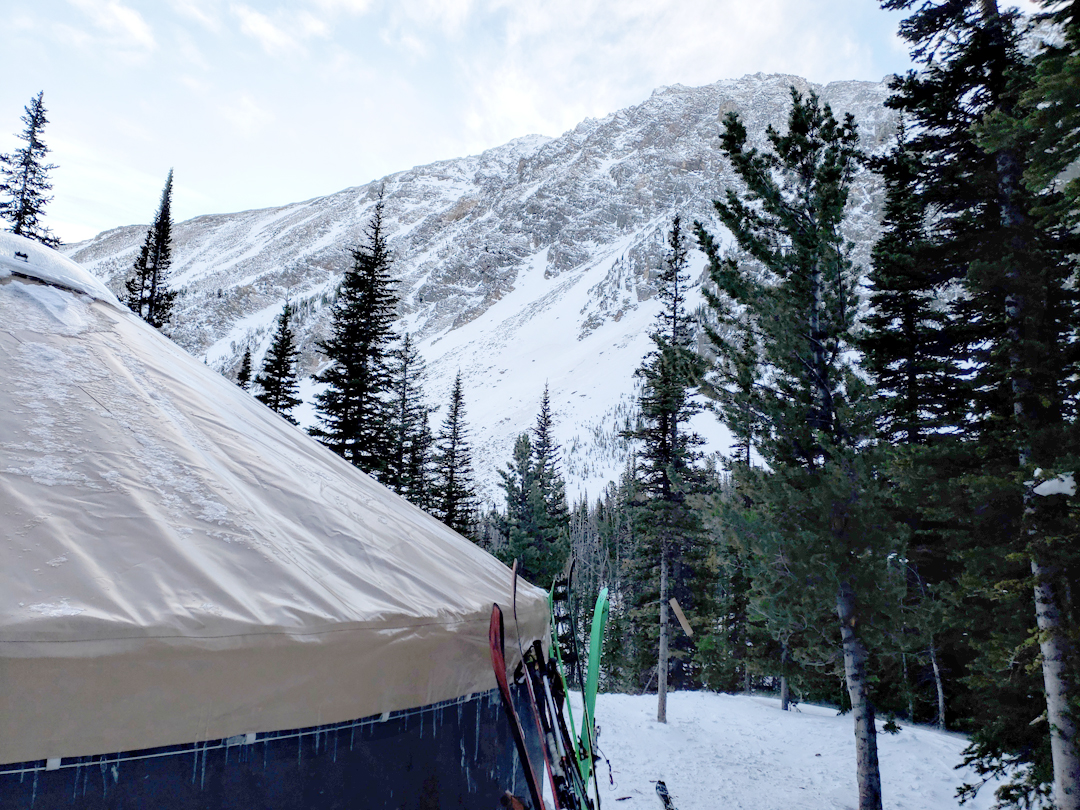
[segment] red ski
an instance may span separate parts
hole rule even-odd
[[[528,755],[523,728],[514,707],[508,683],[504,649],[504,636],[503,615],[498,603],[493,604],[489,630],[489,640],[493,667],[497,681],[505,713],[508,719],[526,778],[533,803],[533,810],[546,810],[542,798],[542,791]]]

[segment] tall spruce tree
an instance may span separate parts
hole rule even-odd
[[[300,353],[290,323],[293,313],[291,305],[287,301],[278,319],[278,325],[263,364],[261,372],[253,381],[262,389],[254,396],[294,425],[298,422],[291,414],[292,410],[303,401],[297,396],[299,385],[296,363]]]
[[[688,612],[700,607],[691,594],[689,584],[701,571],[701,552],[705,535],[701,515],[690,497],[701,489],[702,475],[698,466],[700,438],[688,428],[688,420],[701,409],[692,398],[705,366],[693,347],[692,323],[685,307],[688,253],[680,216],[675,215],[667,242],[668,250],[657,277],[658,297],[663,304],[650,337],[655,346],[636,373],[642,381],[639,426],[623,435],[640,444],[638,473],[643,501],[637,522],[639,529],[639,571],[652,579],[653,571],[658,578],[657,589],[659,608],[657,663],[658,722],[666,722],[666,702],[672,646],[669,601],[674,596]]]
[[[516,438],[513,448],[511,461],[499,471],[506,500],[506,511],[500,522],[500,529],[506,540],[506,545],[497,550],[497,556],[509,565],[517,559],[520,573],[526,580],[538,584],[537,573],[542,566],[538,558],[538,550],[532,539],[536,532],[535,495],[537,490],[532,441],[528,432],[523,432]]]
[[[391,350],[390,385],[392,396],[392,430],[385,484],[415,505],[425,509],[431,506],[431,459],[433,440],[429,420],[432,409],[424,402],[422,386],[425,372],[424,360],[406,332],[400,344]]]
[[[532,438],[526,433],[519,436],[515,443],[512,460],[505,470],[500,470],[507,501],[507,507],[502,529],[507,538],[507,546],[498,552],[507,563],[518,559],[520,572],[527,580],[544,588],[550,588],[555,578],[563,571],[570,548],[570,522],[564,481],[558,466],[559,449],[553,435],[553,420],[548,386],[546,384]]]
[[[830,606],[837,620],[847,688],[855,719],[859,810],[881,810],[881,790],[868,662],[874,625],[884,620],[890,602],[874,598],[887,589],[889,555],[903,552],[899,533],[886,517],[873,459],[865,450],[872,419],[862,406],[868,392],[850,365],[854,340],[856,275],[841,231],[850,185],[859,161],[856,124],[850,115],[840,122],[812,93],[806,100],[794,89],[786,134],[769,127],[764,151],[749,146],[747,131],[736,112],[725,115],[720,143],[742,185],[713,203],[720,220],[734,236],[745,260],[724,260],[713,237],[698,223],[696,230],[721,300],[744,312],[758,336],[759,398],[760,450],[770,469],[745,470],[743,488],[749,501],[741,528],[760,562],[753,581],[756,592],[772,594],[772,605],[788,612],[783,632],[792,631],[792,607],[815,622]]]
[[[398,300],[390,273],[392,260],[383,226],[384,205],[381,195],[365,231],[365,241],[351,251],[352,265],[345,273],[331,308],[330,336],[317,344],[331,364],[314,379],[327,387],[315,396],[319,424],[311,433],[329,448],[361,469],[381,480],[385,475],[392,442],[393,418],[390,347],[393,340],[392,328]]]
[[[1040,485],[1075,469],[1079,457],[1076,430],[1077,373],[1076,230],[1069,225],[1070,195],[1059,193],[1056,175],[1076,141],[1066,122],[1076,115],[1065,67],[1076,50],[1075,36],[1031,61],[1022,52],[1016,11],[1001,11],[994,0],[916,3],[911,0],[891,0],[884,8],[914,10],[900,28],[922,69],[894,82],[893,104],[920,125],[908,145],[921,159],[923,196],[936,213],[930,234],[941,262],[950,262],[967,295],[958,304],[962,321],[971,325],[975,407],[963,431],[973,451],[966,483],[973,500],[973,515],[991,513],[995,519],[963,549],[970,594],[964,607],[985,612],[981,625],[994,627],[993,634],[980,634],[969,680],[987,692],[976,710],[976,727],[967,760],[986,772],[1012,771],[1013,777],[997,793],[1005,803],[1026,804],[1051,787],[1057,808],[1080,809],[1080,752],[1077,741],[1078,675],[1078,617],[1073,592],[1080,560],[1065,538],[1073,533],[1068,494],[1040,497]],[[991,676],[1026,656],[1036,627],[1042,675],[1042,701],[1033,682],[1009,688],[1025,674],[1006,679]],[[1067,28],[1076,17],[1070,5],[1049,3]],[[1011,598],[992,600],[987,611],[985,593],[1009,594]],[[1017,599],[1019,582],[1027,583],[1027,600]],[[1046,723],[1038,721],[1044,705]]]
[[[42,92],[38,93],[24,109],[23,121],[25,128],[17,137],[27,145],[9,154],[0,154],[0,217],[10,223],[10,232],[38,241],[50,247],[58,247],[61,241],[41,223],[45,206],[53,199],[48,194],[52,187],[48,174],[57,166],[45,162],[49,149],[42,139],[42,133],[47,121]]]
[[[433,501],[433,514],[450,528],[467,537],[472,537],[477,509],[477,502],[465,410],[463,386],[459,371],[452,387],[447,413],[435,444],[434,462],[435,474]]]
[[[895,516],[909,527],[908,584],[901,661],[910,720],[914,722],[915,696],[909,679],[917,664],[935,685],[936,721],[940,728],[946,727],[945,693],[938,651],[945,602],[954,598],[956,579],[961,572],[953,557],[956,524],[954,495],[957,453],[964,454],[956,436],[972,399],[962,336],[968,330],[957,322],[957,313],[942,303],[952,282],[933,259],[934,247],[927,233],[929,217],[919,178],[923,169],[916,154],[908,149],[906,129],[902,122],[896,145],[888,154],[870,162],[885,182],[886,192],[881,235],[872,252],[869,301],[872,307],[865,319],[860,342],[865,368],[874,374],[879,434],[905,449],[887,473],[896,483]],[[967,636],[947,633],[945,656],[950,663],[960,661]]]
[[[168,283],[171,260],[172,236],[171,202],[173,179],[173,172],[170,168],[153,223],[147,232],[142,246],[133,266],[133,274],[125,283],[126,292],[124,303],[137,315],[156,328],[162,329],[170,322],[177,292],[169,289]]]

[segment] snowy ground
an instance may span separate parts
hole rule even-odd
[[[781,712],[777,698],[681,691],[669,695],[667,726],[656,722],[656,696],[599,695],[597,709],[600,751],[610,760],[614,787],[608,780],[608,765],[601,763],[601,805],[604,810],[663,810],[654,788],[656,779],[664,779],[678,810],[851,810],[858,808],[852,716],[837,716],[835,709],[804,705],[792,712]],[[879,748],[884,810],[956,810],[955,790],[962,781],[975,781],[974,773],[967,769],[955,770],[967,741],[960,735],[904,725],[898,734],[882,734],[879,720]],[[993,805],[993,784],[986,786],[964,810],[986,810]]]

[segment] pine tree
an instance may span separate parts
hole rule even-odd
[[[153,224],[148,230],[141,249],[133,267],[133,276],[125,282],[126,294],[124,302],[134,313],[156,328],[162,329],[170,322],[177,292],[169,289],[168,284],[172,242],[171,231],[172,227],[171,208],[173,172],[170,168]]]
[[[859,162],[856,125],[850,114],[840,123],[813,93],[806,99],[793,89],[787,133],[768,128],[766,151],[749,146],[747,130],[735,112],[725,115],[720,143],[742,185],[713,203],[720,220],[734,236],[744,260],[725,261],[714,240],[699,222],[696,231],[710,262],[710,277],[721,295],[746,314],[757,336],[760,440],[758,445],[770,470],[745,470],[741,488],[749,502],[740,528],[758,563],[753,582],[759,609],[771,616],[781,641],[805,625],[816,627],[829,609],[837,619],[847,687],[855,719],[859,810],[881,810],[881,792],[868,666],[874,623],[887,620],[892,600],[878,601],[873,596],[889,590],[888,555],[902,552],[901,534],[886,517],[873,455],[865,451],[873,422],[865,407],[867,388],[850,366],[854,340],[856,275],[841,231],[850,184]]]
[[[10,223],[11,232],[37,241],[54,248],[60,246],[60,240],[41,224],[45,206],[53,199],[47,195],[52,187],[48,174],[57,166],[44,163],[49,150],[42,138],[42,132],[48,121],[41,91],[32,99],[21,118],[26,127],[17,137],[28,144],[12,153],[0,155],[0,217]]]
[[[536,575],[541,566],[538,557],[538,550],[532,539],[537,530],[534,508],[537,488],[532,440],[527,432],[519,435],[515,441],[511,460],[504,469],[499,470],[506,501],[506,510],[499,527],[506,539],[506,545],[500,549],[497,556],[507,564],[518,561],[520,574],[528,581],[539,584]]]
[[[1076,236],[1068,183],[1062,195],[1054,178],[1077,144],[1068,122],[1077,118],[1067,66],[1076,53],[1076,35],[1032,61],[1023,55],[1016,11],[1001,12],[994,0],[919,3],[891,0],[886,9],[915,9],[900,28],[922,70],[895,82],[892,103],[920,125],[909,146],[920,158],[923,197],[936,212],[930,237],[940,256],[952,264],[967,293],[957,306],[962,321],[972,326],[974,409],[962,431],[971,448],[966,488],[974,501],[972,513],[993,513],[993,523],[983,520],[963,552],[970,594],[964,608],[985,611],[984,591],[1013,594],[1006,604],[996,600],[985,623],[995,631],[978,637],[970,681],[989,690],[980,704],[968,760],[987,772],[1011,765],[1015,775],[997,794],[1005,803],[1027,803],[1044,792],[1052,780],[1055,805],[1072,810],[1080,807],[1080,759],[1075,712],[1080,703],[1076,609],[1072,591],[1080,561],[1063,538],[1071,534],[1063,496],[1042,499],[1036,492],[1042,479],[1074,470],[1080,456],[1076,432],[1077,364]],[[1047,723],[1036,722],[1042,708],[1034,682],[1015,693],[983,674],[1025,656],[1034,627],[1017,620],[1017,610],[1034,617],[1040,649]],[[1076,19],[1071,6],[1051,2],[1066,30]],[[1028,605],[1015,601],[1018,581],[1030,587]]]
[[[528,433],[521,434],[515,442],[512,460],[505,470],[500,470],[507,502],[503,531],[507,538],[507,544],[499,553],[504,562],[518,561],[520,574],[529,581],[543,588],[550,588],[555,579],[563,570],[570,550],[569,529],[569,511],[565,494],[565,484],[558,467],[559,448],[554,438],[549,389],[546,385],[532,440]]]
[[[476,516],[477,502],[465,414],[463,386],[459,371],[452,388],[448,410],[435,445],[434,515],[448,526],[466,537],[471,537]]]
[[[393,394],[391,443],[385,482],[387,486],[420,508],[429,508],[431,497],[431,456],[433,440],[429,423],[431,409],[424,403],[422,386],[425,370],[423,358],[412,343],[410,335],[406,334],[399,345],[391,350],[390,387]]]
[[[945,702],[937,638],[942,632],[942,600],[952,598],[960,571],[952,555],[958,523],[941,518],[951,510],[956,477],[957,429],[963,424],[970,398],[970,380],[964,364],[964,329],[957,322],[956,313],[941,304],[951,280],[941,274],[927,230],[929,219],[919,180],[924,167],[908,147],[906,130],[902,123],[896,146],[889,154],[870,163],[883,178],[886,190],[881,236],[873,249],[869,278],[871,311],[864,319],[865,330],[860,341],[865,368],[874,374],[879,434],[906,450],[887,473],[896,483],[894,515],[909,527],[906,617],[901,655],[910,721],[915,707],[914,693],[908,681],[908,665],[923,659],[936,686],[937,724],[945,728]],[[950,634],[946,659],[959,661],[963,639]]]
[[[252,372],[251,354],[250,349],[245,349],[241,364],[237,378],[237,385],[244,390],[249,390],[251,382]]]
[[[669,601],[674,595],[687,611],[696,607],[686,585],[695,572],[695,554],[703,543],[704,532],[700,514],[690,499],[702,482],[696,449],[702,440],[687,427],[688,420],[701,409],[691,398],[698,380],[703,376],[704,364],[692,348],[691,322],[685,308],[687,276],[687,249],[680,216],[675,215],[668,241],[668,252],[657,276],[658,294],[662,307],[651,335],[654,347],[636,373],[643,385],[639,400],[641,424],[624,435],[640,444],[638,475],[644,499],[638,521],[640,536],[640,569],[658,574],[659,626],[657,666],[658,722],[666,722],[666,695],[668,686],[670,641]]]
[[[290,412],[303,401],[298,397],[299,383],[296,366],[296,361],[300,353],[290,326],[293,311],[291,306],[287,301],[278,319],[278,325],[263,364],[261,373],[254,380],[261,390],[255,397],[293,424],[298,424]]]
[[[882,224],[882,235],[873,248],[869,278],[871,311],[865,319],[866,335],[860,342],[867,369],[874,373],[878,397],[886,404],[880,425],[882,436],[911,445],[925,444],[929,435],[957,425],[965,407],[962,367],[947,337],[956,333],[947,311],[937,304],[946,282],[931,256],[931,246],[926,231],[926,204],[919,192],[919,159],[907,147],[903,128],[894,151],[873,165],[885,182],[886,194]]]
[[[351,251],[352,265],[344,275],[331,310],[330,336],[317,344],[331,364],[314,379],[327,387],[315,396],[319,425],[311,433],[333,451],[379,480],[385,475],[392,440],[391,433],[393,423],[389,349],[393,339],[392,327],[398,301],[390,274],[391,257],[383,226],[384,203],[380,196],[366,230],[366,241]]]

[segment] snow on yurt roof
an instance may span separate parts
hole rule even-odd
[[[129,750],[335,722],[437,702],[495,687],[486,636],[492,601],[510,605],[511,572],[490,555],[368,478],[124,309],[78,266],[9,234],[0,234],[0,254],[26,252],[33,272],[0,273],[0,576],[0,763]],[[548,621],[545,593],[522,583],[517,598],[524,642],[543,636]],[[508,653],[516,648],[513,622],[507,627]]]
[[[39,280],[58,287],[78,292],[119,307],[119,301],[107,287],[71,259],[35,241],[4,232],[0,238],[0,279],[12,274]]]

